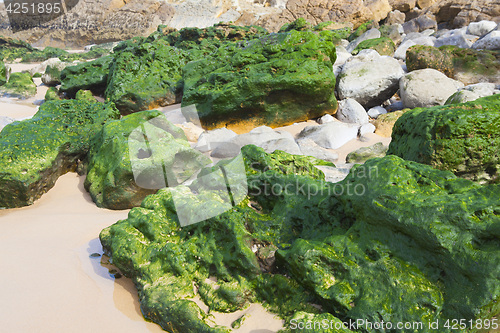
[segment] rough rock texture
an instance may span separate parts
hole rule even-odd
[[[391,97],[397,92],[398,88],[399,79],[403,76],[404,72],[397,60],[387,56],[380,56],[375,50],[363,50],[356,56],[349,59],[344,65],[338,78],[338,84],[337,88],[340,99],[353,98],[366,108],[378,105]]]
[[[446,75],[434,69],[426,68],[428,69],[415,70],[403,76],[399,82],[401,99],[405,108],[426,107],[437,105],[443,105],[444,103],[449,97],[460,89],[464,87],[464,84],[460,82],[447,77]]]
[[[288,125],[292,123],[335,113],[337,104],[334,93],[335,79],[332,69],[335,58],[335,50],[332,40],[332,34],[328,31],[323,31],[318,34],[308,31],[297,31],[293,30],[287,33],[280,33],[237,44],[233,43],[219,49],[214,53],[202,59],[188,63],[183,70],[183,91],[182,106],[195,105],[204,128],[211,129],[225,126],[238,133],[264,124],[273,127]],[[190,114],[184,114],[189,121]]]
[[[471,22],[482,20],[491,20],[499,22],[500,12],[500,0],[441,0],[434,3],[423,11],[426,13],[431,13],[435,15],[438,23],[442,23],[446,22],[453,27],[460,27],[468,25]]]
[[[147,195],[154,193],[163,186],[146,188],[142,182],[148,177],[155,178],[154,173],[158,167],[163,168],[169,172],[169,180],[177,179],[181,182],[189,178],[197,170],[191,167],[198,164],[198,169],[211,162],[208,158],[190,147],[182,130],[169,122],[160,111],[143,111],[126,116],[119,120],[107,122],[100,132],[92,139],[89,155],[88,173],[84,184],[97,206],[112,209],[125,209],[138,206]],[[134,178],[134,169],[140,171],[140,176],[145,179]],[[167,185],[172,186],[179,185],[170,181]],[[161,172],[162,178],[168,176]],[[189,163],[190,168],[182,163]],[[147,141],[143,140],[147,135]]]
[[[12,123],[6,126],[0,134],[0,206],[9,208],[30,205],[53,186],[59,176],[71,170],[75,170],[78,163],[85,158],[89,148],[90,139],[100,130],[104,122],[119,117],[119,113],[112,104],[92,103],[87,101],[66,100],[62,101],[49,101],[42,104],[38,112],[31,119]]]
[[[36,95],[37,87],[32,78],[30,74],[26,72],[15,72],[10,75],[8,82],[1,86],[0,87],[0,92],[6,94],[16,97],[24,99]]]
[[[312,24],[318,24],[325,21],[340,22],[349,22],[356,27],[370,20],[378,21],[386,17],[391,10],[388,0],[377,0],[365,1],[359,0],[345,1],[309,0],[288,0],[285,11],[278,15],[268,15],[264,16],[257,21],[257,24],[262,26],[270,31],[277,31],[283,24],[294,21],[297,17],[302,17]]]
[[[228,328],[207,326],[206,314],[190,299],[197,293],[210,310],[231,312],[244,308],[251,301],[263,302],[271,312],[275,312],[289,325],[292,318],[299,320],[355,321],[359,319],[372,322],[422,322],[421,332],[430,333],[429,323],[440,320],[439,332],[452,332],[443,325],[448,318],[490,318],[500,296],[499,269],[500,252],[495,244],[499,225],[498,209],[499,185],[480,186],[446,172],[393,156],[373,159],[353,168],[345,180],[336,184],[324,183],[323,174],[314,171],[315,160],[305,160],[283,153],[268,155],[248,145],[243,153],[249,182],[249,197],[228,211],[200,223],[180,228],[170,190],[163,190],[146,198],[140,208],[134,208],[127,218],[103,230],[99,236],[105,250],[124,274],[132,278],[138,289],[143,315],[171,332],[226,332]],[[184,199],[194,207],[214,207],[220,204],[220,192],[203,190],[195,198],[186,187]],[[271,193],[270,188],[282,189]],[[367,328],[368,333],[378,332]]]
[[[108,78],[109,69],[113,61],[113,56],[107,56],[88,62],[82,63],[77,65],[65,67],[60,74],[61,84],[60,91],[65,93],[70,97],[74,97],[77,91],[82,89],[86,90],[90,90],[97,95],[102,94],[105,90]]]
[[[396,155],[406,159],[430,165],[439,169],[451,171],[459,176],[481,182],[499,182],[500,164],[500,95],[494,95],[463,104],[448,105],[429,108],[418,108],[404,114],[396,123],[388,153]]]
[[[500,50],[500,30],[494,30],[489,33],[478,40],[472,45],[472,48],[477,49],[496,50]]]
[[[457,79],[467,85],[480,82],[487,82],[500,83],[500,51],[464,49],[454,46],[443,46],[439,48],[417,45],[408,49],[406,56],[406,64],[409,71],[426,68],[432,68],[441,71],[449,77]]]
[[[91,44],[97,44],[126,39],[137,36],[145,36],[154,31],[159,24],[167,23],[173,15],[173,8],[165,2],[150,0],[143,1],[135,0],[128,1],[120,0],[81,0],[79,1],[65,1],[67,10],[66,14],[43,24],[38,27],[22,31],[13,32],[9,25],[4,4],[0,2],[0,21],[1,25],[0,35],[8,36],[22,39],[39,46],[74,47],[81,47]]]

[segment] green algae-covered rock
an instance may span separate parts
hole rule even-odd
[[[45,98],[46,101],[53,100],[61,100],[58,90],[54,87],[50,87],[47,91],[44,98]]]
[[[440,71],[448,76],[459,80],[467,84],[471,84],[481,82],[498,82],[500,79],[500,51],[465,49],[449,45],[442,46],[438,48],[431,46],[416,45],[409,48],[406,54],[406,62],[408,71],[427,68],[432,68]]]
[[[96,100],[91,91],[89,90],[80,90],[76,93],[75,98],[77,100],[86,100],[91,102],[95,102]]]
[[[126,116],[119,120],[108,122],[92,141],[89,157],[89,164],[85,187],[90,193],[93,200],[98,206],[113,209],[124,209],[139,206],[143,199],[148,195],[156,192],[159,187],[154,188],[141,186],[141,183],[137,184],[133,168],[144,173],[154,168],[154,164],[162,166],[168,172],[175,172],[183,178],[180,182],[189,178],[196,171],[211,161],[199,152],[191,148],[182,130],[168,121],[160,111],[143,111]],[[144,142],[145,135],[148,139],[148,143]],[[173,176],[167,180],[180,178]],[[148,148],[153,151],[147,155]],[[172,182],[171,186],[179,184]],[[192,167],[197,164],[198,168]]]
[[[0,86],[5,84],[7,82],[8,78],[9,74],[10,75],[9,71],[3,62],[0,61]]]
[[[131,209],[129,217],[103,230],[100,235],[103,247],[120,269],[136,283],[144,316],[158,323],[169,332],[202,332],[225,331],[221,328],[210,328],[206,323],[206,314],[191,301],[194,283],[197,293],[210,310],[229,312],[244,308],[250,302],[261,302],[284,319],[288,332],[317,319],[331,321],[333,328],[302,327],[314,332],[381,332],[368,326],[344,327],[339,322],[419,322],[423,325],[410,332],[434,332],[428,325],[439,319],[438,332],[452,332],[444,324],[449,318],[490,318],[500,299],[500,250],[496,245],[500,229],[499,207],[500,185],[481,186],[470,181],[458,178],[451,173],[392,156],[372,159],[353,168],[345,180],[336,184],[325,183],[320,176],[294,175],[295,161],[289,154],[282,162],[264,169],[250,159],[246,162],[250,197],[231,209],[206,221],[180,228],[171,189],[163,189],[145,199],[140,208]],[[193,205],[210,208],[219,201],[217,192],[192,192],[185,187],[184,192]],[[241,150],[244,157],[265,154],[256,147],[246,146]],[[210,197],[212,205],[205,204]]]
[[[26,42],[20,40],[7,37],[0,36],[0,60],[11,62],[28,54],[35,52],[41,52]]]
[[[494,95],[466,103],[440,106],[429,108],[417,108],[405,113],[396,123],[393,132],[388,154],[394,154],[405,159],[427,164],[439,169],[451,171],[458,176],[481,182],[498,182],[500,169],[500,95]]]
[[[335,79],[332,69],[332,64],[335,60],[335,48],[332,42],[332,35],[329,31],[315,32],[294,30],[290,32],[274,34],[247,42],[227,44],[211,55],[199,60],[188,63],[183,70],[183,86],[182,106],[195,105],[204,128],[211,129],[225,126],[240,132],[246,129],[264,124],[272,127],[285,125],[335,112],[337,108],[337,103],[334,95]],[[189,114],[184,115],[189,118]]]
[[[71,170],[75,170],[79,162],[85,158],[88,151],[90,138],[97,133],[106,121],[119,117],[119,113],[112,104],[92,103],[87,101],[66,100],[62,101],[48,101],[42,104],[39,110],[31,119],[15,122],[5,126],[0,135],[0,207],[10,208],[30,205],[53,186],[59,176]]]
[[[374,28],[378,26],[378,24],[376,23],[372,20],[373,21],[369,21],[362,24],[353,31],[347,38],[349,42],[351,42],[362,35],[365,32],[370,29]]]
[[[453,64],[453,60],[452,56],[448,53],[444,53],[438,48],[432,46],[422,45],[414,45],[409,48],[406,53],[406,62],[408,71],[429,68],[435,69],[443,73],[449,77],[453,77],[454,71]]]
[[[107,99],[115,103],[122,114],[127,114],[139,111],[152,109],[159,106],[163,106],[180,102],[180,90],[177,84],[181,77],[181,68],[190,60],[186,51],[170,46],[165,40],[159,40],[154,43],[144,43],[128,51],[120,52],[110,70],[110,76],[105,94]]]
[[[113,56],[106,56],[101,58],[91,61],[72,66],[65,67],[60,74],[61,84],[60,91],[65,93],[70,97],[74,97],[77,91],[82,89],[85,90],[91,90],[94,94],[98,95],[103,93],[106,87],[108,78],[109,69],[113,61]]]
[[[363,147],[356,150],[350,153],[346,157],[346,163],[363,163],[370,158],[381,157],[385,156],[388,148],[387,146],[384,146],[382,142],[380,142],[368,147]]]
[[[0,86],[0,91],[6,94],[11,95],[15,97],[22,98],[27,98],[35,96],[37,91],[37,87],[32,78],[30,74],[26,72],[14,72],[16,73],[11,73],[8,82],[2,86]]]
[[[372,49],[376,51],[381,55],[386,55],[390,56],[394,55],[395,47],[394,42],[390,39],[386,37],[379,37],[381,38],[370,39],[363,41],[353,50],[352,54],[354,55],[358,54],[361,50],[366,49]]]

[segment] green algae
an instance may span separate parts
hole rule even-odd
[[[40,106],[39,110],[31,119],[15,122],[5,126],[0,135],[0,207],[10,208],[30,205],[53,186],[59,176],[76,168],[84,160],[89,149],[90,138],[98,132],[103,124],[110,119],[117,118],[119,114],[112,104],[92,103],[87,101],[65,100],[63,101],[47,101]]]
[[[76,94],[75,95],[75,99],[78,100],[84,100],[92,102],[95,102],[96,100],[91,91],[89,90],[78,90]]]
[[[427,164],[439,169],[451,171],[458,176],[481,182],[497,182],[500,162],[500,95],[494,95],[465,103],[440,106],[429,108],[417,108],[405,113],[395,124],[388,154],[394,154],[405,159]]]
[[[26,72],[14,72],[16,73],[11,73],[8,82],[1,86],[0,87],[0,91],[6,94],[11,95],[15,97],[22,98],[27,98],[36,95],[37,87],[32,78],[30,74]]]
[[[386,37],[379,37],[381,38],[370,39],[363,41],[353,50],[352,54],[354,55],[358,54],[361,50],[368,49],[372,49],[376,51],[381,55],[385,55],[392,56],[395,50],[395,46],[394,42],[390,39]]]
[[[349,42],[351,42],[362,35],[364,33],[370,29],[375,27],[376,23],[372,20],[373,21],[369,21],[362,24],[353,31],[347,38]]]
[[[111,121],[104,125],[101,131],[92,139],[89,157],[88,173],[84,184],[97,206],[112,209],[124,209],[139,206],[146,196],[156,192],[159,187],[153,189],[141,187],[136,181],[133,168],[141,170],[141,177],[148,174],[148,170],[153,169],[153,165],[160,165],[170,172],[178,172],[168,180],[180,178],[187,179],[196,171],[210,162],[208,158],[190,147],[182,130],[168,121],[160,111],[142,111],[124,117],[120,120]],[[144,141],[144,135],[147,135],[152,152],[152,156],[140,156],[141,151],[145,153],[148,149],[148,145]],[[146,133],[141,130],[147,125]],[[185,162],[185,164],[177,166],[180,162]],[[171,187],[179,184],[171,183]],[[177,170],[184,167],[186,170]],[[196,164],[198,168],[192,167]],[[131,151],[132,147],[136,151]]]
[[[54,87],[50,87],[47,91],[44,98],[46,101],[53,100],[61,100],[58,89]]]
[[[7,81],[10,74],[9,70],[7,68],[3,62],[0,62],[0,86],[5,84]]]
[[[99,95],[103,93],[107,84],[109,70],[114,58],[111,56],[106,56],[95,60],[78,64],[73,66],[69,66],[63,69],[60,74],[61,84],[60,91],[67,94],[70,97],[74,97],[78,90],[91,90],[94,94]]]
[[[189,54],[168,44],[163,40],[159,40],[154,43],[143,43],[129,51],[125,50],[119,53],[110,69],[109,79],[105,94],[108,100],[114,102],[123,115],[143,110],[152,109],[159,106],[163,106],[180,102],[180,90],[178,83],[181,77],[181,68],[190,60]]]
[[[186,106],[194,104],[204,128],[211,129],[229,125],[231,127],[245,126],[249,121],[254,126],[265,124],[269,126],[281,126],[335,112],[338,106],[334,94],[335,78],[331,66],[336,57],[330,31],[314,32],[293,30],[288,33],[274,34],[247,42],[232,43],[218,49],[215,53],[202,59],[188,63],[183,69],[183,92],[182,105]]]
[[[411,332],[430,332],[429,323],[454,318],[474,319],[489,316],[485,310],[498,302],[500,296],[499,271],[500,253],[498,246],[500,218],[498,201],[500,185],[480,186],[470,181],[458,178],[451,173],[392,156],[372,159],[353,168],[345,180],[336,184],[325,183],[319,173],[294,175],[294,157],[280,152],[282,163],[263,168],[251,157],[266,155],[258,147],[246,146],[241,151],[246,160],[249,189],[249,198],[222,214],[200,223],[180,228],[170,190],[166,189],[147,197],[139,208],[132,209],[128,218],[102,230],[100,237],[105,251],[111,255],[115,264],[137,284],[144,315],[170,332],[207,332],[215,329],[206,326],[206,316],[190,299],[194,294],[192,282],[197,286],[200,297],[210,308],[225,312],[245,308],[250,302],[259,301],[285,320],[286,332],[291,331],[294,324],[325,320],[335,323],[363,320],[367,322],[423,322],[422,328]],[[269,193],[254,191],[265,188],[268,183],[283,190]],[[327,328],[323,332],[352,332],[347,328]],[[361,332],[380,332],[363,326],[351,330]],[[448,328],[441,326],[439,332],[452,332]],[[269,266],[272,252],[276,260]],[[322,332],[313,328],[310,332]]]

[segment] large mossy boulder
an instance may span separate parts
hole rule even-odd
[[[275,127],[335,113],[337,108],[337,102],[334,95],[335,81],[332,66],[336,57],[331,31],[316,32],[295,30],[290,32],[274,34],[247,42],[235,43],[220,47],[216,52],[202,59],[188,63],[183,70],[183,106],[195,105],[203,127],[209,129],[219,128],[225,126],[238,132],[242,132],[257,126],[264,125]],[[190,114],[184,114],[189,119]]]
[[[449,77],[462,81],[465,85],[481,82],[493,82],[495,83],[500,81],[500,51],[466,49],[455,46],[447,45],[437,48],[432,46],[420,45],[416,45],[409,48],[406,53],[406,64],[409,71],[427,68],[431,68],[441,71]]]
[[[118,118],[119,114],[113,104],[93,103],[87,101],[65,100],[63,101],[48,101],[42,104],[38,112],[30,119],[9,124],[0,132],[0,207],[10,208],[30,205],[53,186],[60,175],[77,168],[78,164],[85,159],[89,148],[90,140],[101,128],[106,121]]]
[[[174,173],[168,180],[166,185],[174,186],[190,177],[197,171],[207,164],[211,163],[210,159],[199,152],[191,148],[183,131],[168,121],[160,111],[142,111],[124,117],[120,120],[108,122],[94,138],[91,144],[87,177],[84,184],[96,204],[100,207],[112,209],[125,209],[139,206],[146,196],[156,192],[160,186],[151,188],[151,186],[145,187],[138,178],[148,176],[155,179],[155,166],[160,167],[163,175],[163,171]]]
[[[393,129],[392,138],[387,154],[393,154],[408,160],[430,165],[438,169],[451,171],[458,176],[481,182],[498,182],[500,171],[500,95],[493,95],[466,103],[414,109],[406,113],[398,119]]]
[[[429,325],[439,319],[438,332],[452,332],[444,325],[447,319],[458,318],[469,320],[490,318],[497,314],[500,297],[500,251],[497,245],[500,234],[499,202],[500,185],[482,186],[444,171],[393,156],[372,159],[353,168],[346,179],[336,184],[324,182],[323,174],[312,171],[317,160],[305,160],[279,151],[269,155],[254,146],[245,146],[242,150],[248,176],[248,198],[223,213],[202,222],[181,228],[171,189],[163,189],[145,199],[140,207],[131,210],[128,218],[103,230],[100,235],[103,246],[117,267],[137,285],[143,314],[170,332],[226,332],[229,328],[211,327],[206,322],[207,315],[191,299],[196,293],[211,311],[231,312],[244,308],[251,302],[263,302],[269,310],[278,314],[292,330],[291,319],[303,323],[308,319],[325,319],[334,323],[364,320],[373,323],[422,322],[415,332],[433,332]],[[190,201],[194,212],[204,207],[211,209],[221,201],[219,191],[199,191],[195,193],[184,187],[185,200]],[[376,333],[381,331],[361,325],[352,331]],[[323,332],[350,332],[341,325]]]
[[[15,72],[11,73],[7,83],[1,86],[0,87],[0,92],[16,97],[23,99],[35,96],[37,91],[37,87],[33,80],[32,76],[27,72]]]
[[[92,61],[82,63],[72,66],[65,67],[61,72],[60,75],[61,84],[60,91],[67,94],[69,97],[73,98],[78,90],[91,90],[94,94],[99,95],[105,91],[108,79],[109,70],[114,58],[111,56],[105,56]]]
[[[151,109],[180,102],[181,98],[181,90],[178,84],[180,80],[182,67],[190,60],[188,53],[180,49],[170,46],[165,40],[159,40],[153,43],[144,43],[134,48],[120,52],[110,69],[110,76],[105,94],[108,100],[114,102],[122,114],[128,114],[139,111]]]

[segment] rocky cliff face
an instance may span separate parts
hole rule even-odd
[[[4,3],[0,3],[0,34],[25,40],[37,46],[80,47],[89,44],[128,39],[134,36],[147,36],[161,23],[177,29],[185,27],[207,27],[219,22],[234,22],[239,25],[257,24],[274,33],[283,25],[301,17],[314,24],[326,21],[332,21],[345,26],[357,27],[361,24],[370,20],[381,21],[394,14],[404,21],[408,21],[421,15],[434,16],[438,23],[448,23],[452,27],[464,26],[473,21],[488,20],[500,21],[500,0],[445,0],[441,1],[431,0],[344,0],[340,1],[326,0],[163,0],[80,0],[75,6],[67,6],[64,15],[38,27],[14,33],[10,27]]]

